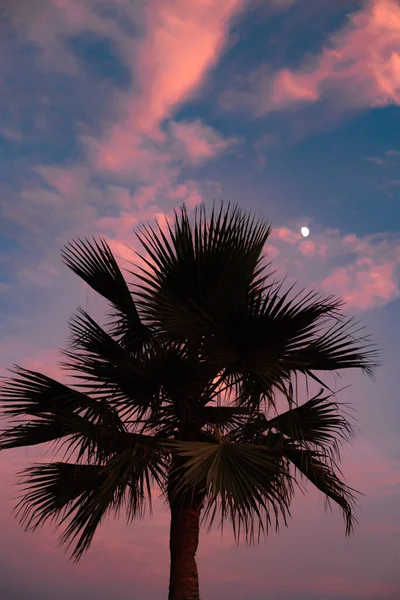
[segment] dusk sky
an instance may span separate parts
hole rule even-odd
[[[0,375],[15,363],[60,377],[58,349],[67,343],[67,320],[80,304],[95,316],[101,314],[102,302],[60,262],[60,249],[69,239],[97,234],[106,237],[123,267],[130,267],[135,226],[184,203],[191,209],[201,202],[211,205],[213,199],[236,202],[271,220],[274,228],[266,250],[281,274],[328,293],[339,294],[347,303],[345,311],[363,321],[381,349],[382,364],[373,381],[354,372],[336,380],[336,389],[351,384],[338,398],[356,408],[357,439],[345,450],[342,467],[348,483],[361,492],[355,534],[348,539],[339,509],[325,514],[323,496],[309,486],[307,495],[297,494],[289,526],[255,547],[236,546],[230,531],[202,530],[198,555],[202,599],[209,600],[395,600],[400,598],[400,398],[399,389],[400,287],[400,1],[389,0],[0,0]],[[156,500],[153,517],[130,525],[109,518],[100,529],[91,548],[78,565],[69,561],[50,527],[26,534],[11,513],[17,492],[15,472],[43,456],[41,448],[0,453],[0,598],[7,600],[157,600],[166,597],[169,570],[167,509]],[[302,225],[311,229],[307,239],[300,235]]]

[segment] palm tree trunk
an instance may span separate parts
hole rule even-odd
[[[170,540],[170,554],[171,558],[170,573],[170,583],[168,600],[200,600],[199,593],[199,584],[197,567],[195,557],[198,545],[199,537],[200,508],[198,503],[193,501],[176,502],[170,503],[171,515]]]

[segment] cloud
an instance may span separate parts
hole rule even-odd
[[[121,112],[125,114],[124,125],[136,131],[151,132],[202,84],[207,73],[217,63],[227,40],[231,21],[246,5],[245,0],[172,0],[166,3],[162,0],[154,0],[144,3],[139,0],[113,0],[107,3],[100,0],[89,0],[83,4],[77,0],[36,0],[34,9],[30,0],[20,0],[7,4],[5,9],[12,25],[24,40],[32,43],[40,50],[39,61],[47,67],[79,73],[79,62],[68,44],[73,37],[82,34],[93,33],[114,43],[121,59],[134,76],[136,89],[118,99]]]
[[[38,50],[37,57],[39,66],[44,69],[76,75],[81,72],[81,66],[78,59],[71,50],[69,43],[72,38],[81,34],[94,33],[98,38],[109,39],[115,44],[121,55],[127,61],[132,60],[132,39],[129,29],[140,26],[143,20],[143,13],[140,1],[117,0],[107,3],[110,10],[104,10],[106,4],[101,0],[87,0],[84,4],[78,0],[36,0],[34,4],[28,0],[18,0],[14,2],[7,2],[3,9],[11,25],[25,43],[29,42]]]
[[[281,111],[294,110],[321,101],[335,108],[336,112],[374,107],[400,104],[400,6],[397,0],[371,0],[360,10],[350,15],[344,27],[334,33],[318,55],[307,57],[298,69],[285,68],[274,74],[265,64],[252,74],[247,81],[247,91],[234,90],[223,96],[223,103],[228,108],[252,107],[255,115],[260,116],[273,111]]]
[[[217,62],[226,43],[231,21],[246,4],[241,0],[226,0],[220,3],[209,0],[173,0],[167,3],[157,0],[147,3],[128,0],[115,0],[111,3],[93,0],[83,4],[75,0],[38,0],[33,11],[29,0],[21,0],[6,7],[10,22],[23,39],[32,43],[39,49],[38,60],[43,67],[69,71],[82,78],[82,66],[70,46],[71,40],[78,35],[95,34],[98,38],[112,41],[119,58],[130,71],[134,83],[129,90],[112,94],[107,124],[103,123],[102,134],[82,133],[80,139],[87,151],[91,166],[109,173],[143,175],[163,170],[169,163],[168,154],[157,146],[157,141],[165,147],[171,134],[175,132],[194,165],[219,153],[230,144],[224,143],[219,134],[197,121],[172,125],[168,133],[161,133],[160,127],[184,101],[202,85],[208,72]]]
[[[162,150],[162,146],[168,143],[168,134],[160,129],[163,122],[171,117],[180,105],[202,85],[209,70],[217,63],[228,36],[230,21],[243,5],[242,0],[228,0],[216,3],[211,0],[176,0],[167,3],[156,0],[149,4],[145,16],[146,34],[141,43],[137,44],[133,64],[138,90],[120,94],[117,103],[119,114],[100,140],[85,140],[90,144],[93,164],[97,169],[105,169],[110,173],[125,175],[134,171],[147,172],[149,163],[154,176],[154,168],[164,168],[169,159]],[[197,120],[190,123],[170,123],[169,133],[182,143],[190,161],[195,163],[218,154],[230,145],[228,141],[223,141],[219,134]]]
[[[181,150],[191,164],[196,165],[203,163],[205,161],[215,157],[222,153],[238,141],[234,138],[224,138],[216,131],[212,128],[202,123],[200,119],[191,122],[183,121],[177,122],[173,120],[170,124],[170,132],[172,136],[176,141]]]
[[[18,33],[24,41],[33,44],[39,51],[38,56],[39,64],[47,68],[76,74],[79,70],[79,64],[77,60],[65,45],[66,40],[72,36],[88,29],[99,31],[103,29],[101,20],[91,10],[89,2],[84,4],[79,3],[74,0],[37,0],[34,5],[28,0],[19,0],[15,2],[9,2],[3,7],[11,25]]]
[[[326,292],[340,296],[351,310],[365,310],[383,305],[400,297],[400,237],[380,234],[362,236],[350,235],[343,235],[337,230],[328,230],[311,233],[310,239],[305,240],[298,232],[287,227],[277,227],[272,233],[267,255],[276,256],[276,262],[281,268],[281,272],[287,272],[290,278],[297,278],[299,270],[302,277]]]
[[[382,165],[386,164],[386,161],[383,159],[379,157],[373,156],[369,157],[365,157],[365,160],[372,162],[378,165]]]
[[[330,275],[322,281],[321,287],[339,295],[353,308],[366,309],[382,304],[384,304],[400,296],[399,282],[397,280],[395,273],[396,269],[400,266],[400,260],[394,261],[390,260],[375,263],[371,258],[358,258],[356,263],[347,266],[334,269]]]
[[[156,137],[141,133],[118,124],[112,127],[111,137],[101,142],[88,137],[83,139],[94,167],[109,174],[143,181],[158,178],[175,167],[199,166],[206,162],[219,156],[228,149],[236,145],[239,140],[233,137],[225,138],[213,128],[203,123],[199,118],[193,121],[178,121],[170,120],[165,131],[158,130],[153,132]]]
[[[308,241],[303,241],[299,243],[299,250],[304,256],[309,257],[313,257],[318,256],[323,258],[326,256],[327,248],[326,244],[317,244],[313,241],[307,240]]]
[[[76,129],[77,158],[54,164],[31,165],[29,175],[19,178],[19,189],[3,195],[2,228],[17,230],[18,240],[31,250],[24,273],[42,271],[45,280],[49,277],[48,259],[53,266],[60,246],[70,237],[103,233],[113,239],[127,239],[132,227],[139,222],[184,201],[190,208],[218,191],[218,183],[187,178],[184,167],[197,167],[218,156],[238,142],[233,138],[225,138],[216,130],[199,119],[178,122],[171,118],[176,108],[201,86],[208,72],[217,62],[226,42],[231,20],[245,5],[241,0],[230,0],[215,3],[211,0],[174,0],[167,3],[155,0],[150,3],[127,0],[115,0],[111,3],[89,0],[83,5],[76,0],[38,0],[34,12],[28,0],[7,4],[7,13],[13,28],[24,42],[28,41],[38,49],[36,64],[44,71],[67,70],[85,82],[79,60],[72,52],[69,43],[76,35],[93,34],[113,42],[120,58],[129,69],[135,84],[128,89],[105,94],[109,106],[103,119],[99,119],[90,127],[81,121]],[[45,109],[51,112],[51,97]],[[99,87],[99,97],[104,89]]]
[[[39,49],[37,60],[43,70],[64,69],[74,74],[84,82],[82,66],[68,44],[74,36],[94,34],[100,38],[112,41],[120,59],[130,71],[133,83],[129,89],[107,92],[105,97],[109,105],[105,116],[90,127],[81,121],[76,129],[80,157],[60,165],[36,165],[31,168],[37,177],[29,176],[17,193],[5,195],[3,214],[5,223],[16,225],[31,238],[44,236],[58,246],[62,237],[81,232],[94,233],[108,223],[115,233],[126,229],[126,223],[139,221],[184,200],[191,207],[204,199],[204,193],[216,190],[216,184],[186,179],[183,170],[187,167],[195,167],[219,156],[238,142],[232,136],[226,139],[216,130],[199,119],[178,121],[172,119],[173,112],[202,85],[208,72],[218,61],[227,39],[231,21],[246,4],[240,0],[228,0],[216,3],[211,0],[174,0],[167,3],[157,0],[147,3],[128,0],[115,0],[111,3],[89,0],[83,5],[75,0],[39,0],[34,12],[27,0],[7,5],[10,22],[24,42],[29,41]],[[104,94],[104,87],[99,87],[99,96]]]
[[[294,231],[286,227],[278,227],[274,229],[273,228],[270,238],[275,239],[281,240],[289,244],[293,245],[303,238],[302,237],[301,234]]]
[[[227,37],[230,20],[242,6],[241,0],[228,0],[217,2],[213,0],[176,0],[166,3],[160,0],[148,4],[147,19],[147,35],[140,50],[138,62],[138,74],[140,85],[143,91],[139,105],[139,114],[128,107],[133,119],[144,130],[150,130],[165,118],[202,83],[207,71],[216,64]]]

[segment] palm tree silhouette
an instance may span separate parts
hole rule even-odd
[[[176,212],[172,225],[145,225],[136,233],[143,247],[142,268],[135,267],[135,284],[130,290],[106,241],[99,239],[70,242],[62,252],[64,263],[113,307],[104,329],[82,309],[70,320],[71,339],[62,365],[76,379],[73,388],[35,371],[16,366],[1,388],[2,411],[9,421],[0,439],[1,450],[52,442],[65,449],[65,460],[34,465],[22,471],[23,491],[15,512],[27,529],[34,529],[49,520],[63,527],[61,543],[72,544],[72,557],[77,561],[89,547],[98,526],[107,514],[125,509],[128,521],[142,516],[157,486],[171,509],[169,600],[199,600],[199,589],[196,556],[201,519],[211,525],[219,515],[221,525],[228,519],[238,540],[256,541],[273,526],[287,520],[296,483],[305,477],[343,510],[348,535],[353,528],[355,492],[341,480],[338,464],[341,443],[350,439],[353,429],[345,414],[317,373],[356,368],[371,374],[376,362],[376,349],[358,331],[354,322],[342,315],[340,300],[304,291],[295,294],[273,279],[268,264],[264,264],[264,245],[271,231],[270,224],[234,206],[213,207],[209,216],[202,206],[191,221],[185,207]],[[295,386],[299,375],[320,382],[321,392],[300,405]],[[278,415],[275,400],[280,396],[288,402],[288,410]]]

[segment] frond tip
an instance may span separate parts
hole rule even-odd
[[[354,436],[354,429],[347,414],[341,409],[342,405],[338,402],[332,400],[332,395],[324,396],[322,388],[318,394],[306,402],[262,423],[263,429],[275,429],[285,435],[287,439],[299,443],[303,448],[316,447],[327,450],[331,450],[338,458],[340,454],[340,446],[350,441]]]
[[[95,291],[109,301],[115,311],[111,313],[113,328],[113,333],[117,335],[124,344],[135,350],[139,349],[144,342],[149,338],[150,333],[148,328],[142,323],[131,293],[115,258],[106,240],[93,238],[93,240],[74,240],[67,244],[61,253],[63,262]]]
[[[326,506],[329,507],[332,501],[341,508],[345,521],[345,530],[346,536],[350,535],[354,529],[354,525],[357,521],[354,515],[354,510],[356,506],[356,495],[358,492],[341,481],[327,462],[326,456],[321,453],[315,452],[307,452],[287,446],[285,453],[290,461],[303,476],[325,495],[326,499]]]

